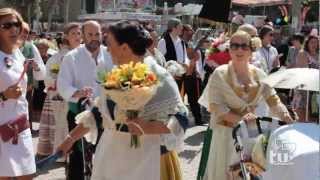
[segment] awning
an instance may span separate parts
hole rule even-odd
[[[161,21],[161,16],[148,13],[141,13],[123,12],[102,12],[104,13],[88,14],[84,14],[79,16],[78,19],[81,20],[92,20],[90,19],[106,21],[111,21],[128,20],[148,20],[157,21],[157,22]]]
[[[292,0],[232,0],[232,2],[234,5],[245,6],[251,6],[255,7],[260,6],[269,6],[285,4],[291,4]],[[320,1],[318,0],[312,0],[315,1]]]

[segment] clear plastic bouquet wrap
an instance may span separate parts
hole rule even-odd
[[[112,99],[116,104],[118,109],[125,111],[128,119],[132,119],[137,117],[139,113],[144,107],[152,98],[156,92],[158,83],[157,76],[153,72],[149,70],[148,65],[140,62],[136,63],[131,62],[128,64],[124,64],[111,70],[112,71],[103,75],[99,75],[103,85],[104,89],[104,93]],[[131,146],[136,148],[140,146],[140,141],[138,136],[132,134],[131,142]],[[120,122],[115,122],[118,123],[123,124],[127,123],[125,119],[121,119]]]

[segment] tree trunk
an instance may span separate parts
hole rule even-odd
[[[27,8],[27,12],[28,24],[31,26],[32,21],[31,20],[32,12],[31,14],[32,3],[28,3]]]
[[[48,27],[47,31],[50,32],[52,24],[52,19],[53,13],[55,9],[55,8],[58,4],[58,0],[52,0],[48,1]],[[51,5],[51,9],[50,7]]]
[[[294,32],[299,32],[301,27],[300,19],[301,13],[301,2],[304,0],[293,0],[292,3],[292,8],[291,12],[292,16],[292,28]]]
[[[65,0],[65,17],[64,22],[65,24],[69,23],[69,14],[70,0]]]

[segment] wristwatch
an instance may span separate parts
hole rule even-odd
[[[0,102],[6,101],[7,99],[2,91],[1,93],[0,91]]]

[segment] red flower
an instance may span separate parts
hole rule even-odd
[[[213,61],[220,65],[225,64],[227,64],[231,59],[231,57],[228,51],[224,52],[219,52],[213,53],[208,55],[207,60],[209,61]]]

